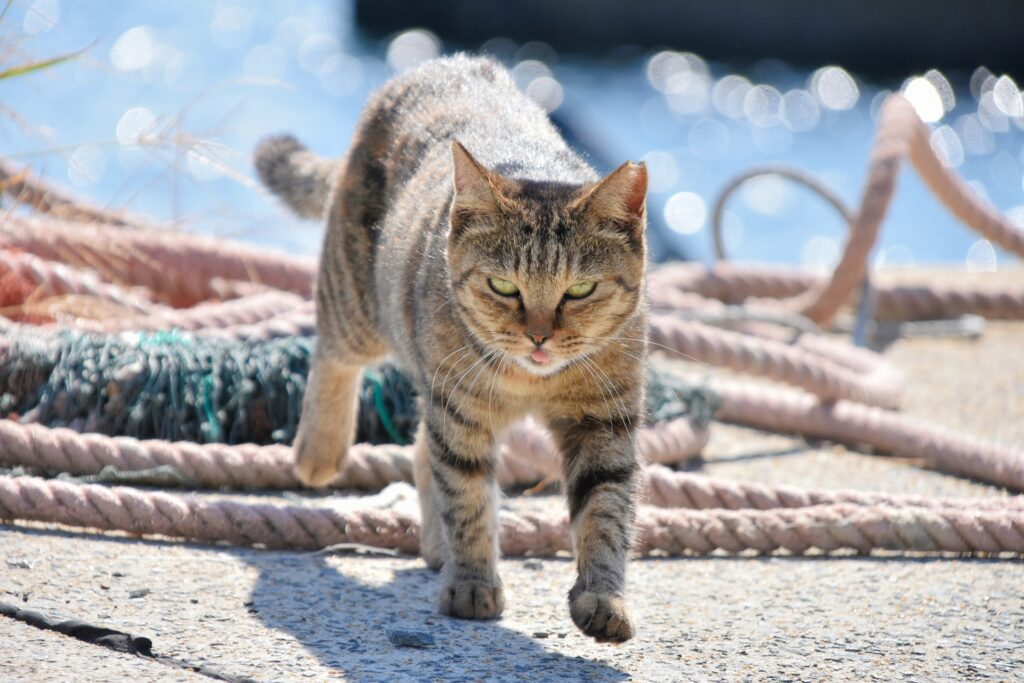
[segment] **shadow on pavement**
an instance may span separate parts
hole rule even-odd
[[[437,573],[425,568],[391,570],[382,563],[372,563],[380,575],[357,580],[332,565],[325,555],[313,553],[302,555],[269,553],[259,554],[246,553],[243,558],[261,572],[251,595],[252,609],[268,628],[291,634],[328,667],[341,671],[354,680],[547,680],[626,681],[627,674],[603,663],[546,650],[542,641],[501,626],[501,621],[479,622],[451,619],[436,614],[435,597],[439,580]],[[432,635],[436,643],[430,648],[395,647],[389,640],[387,630],[397,628],[424,631]],[[373,561],[355,556],[343,556],[339,562],[336,556],[333,565]],[[349,566],[349,571],[366,575],[368,567]]]

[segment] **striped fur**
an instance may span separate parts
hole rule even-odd
[[[623,599],[626,561],[632,534],[637,463],[633,437],[642,420],[646,320],[641,298],[646,259],[644,204],[647,170],[628,163],[603,180],[564,143],[542,111],[516,89],[506,70],[492,61],[460,56],[434,61],[392,80],[370,99],[350,150],[335,174],[288,143],[264,143],[257,163],[264,177],[288,179],[268,186],[305,215],[316,214],[309,202],[328,187],[327,227],[317,287],[318,347],[296,446],[296,472],[310,486],[324,486],[338,473],[352,437],[354,405],[361,367],[391,353],[405,366],[418,387],[422,420],[417,438],[416,476],[422,508],[422,552],[429,565],[442,569],[441,612],[462,618],[492,618],[501,614],[505,598],[496,568],[497,542],[495,436],[528,413],[547,423],[561,444],[579,577],[570,594],[570,613],[579,628],[599,640],[623,641],[634,632]],[[570,299],[566,289],[579,282],[597,282],[589,297]],[[519,293],[506,297],[491,287],[492,276],[515,284]]]

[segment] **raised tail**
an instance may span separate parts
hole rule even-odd
[[[290,135],[279,135],[264,139],[254,152],[254,162],[261,181],[271,192],[279,197],[298,215],[307,218],[322,218],[325,213],[333,176],[339,166],[336,161],[320,157],[303,146],[297,139]]]

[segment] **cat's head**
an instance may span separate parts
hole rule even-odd
[[[540,376],[551,375],[570,364],[614,342],[624,324],[634,316],[641,305],[646,258],[645,227],[646,167],[642,164],[626,163],[604,179],[593,184],[573,185],[508,179],[482,166],[457,142],[452,145],[455,189],[447,254],[456,313],[482,346]]]

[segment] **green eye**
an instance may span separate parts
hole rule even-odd
[[[488,278],[488,283],[493,290],[500,295],[509,297],[516,296],[519,292],[518,287],[510,281],[495,277]]]
[[[572,299],[581,299],[590,295],[596,287],[597,282],[591,281],[584,281],[573,285],[566,290],[565,296]]]

